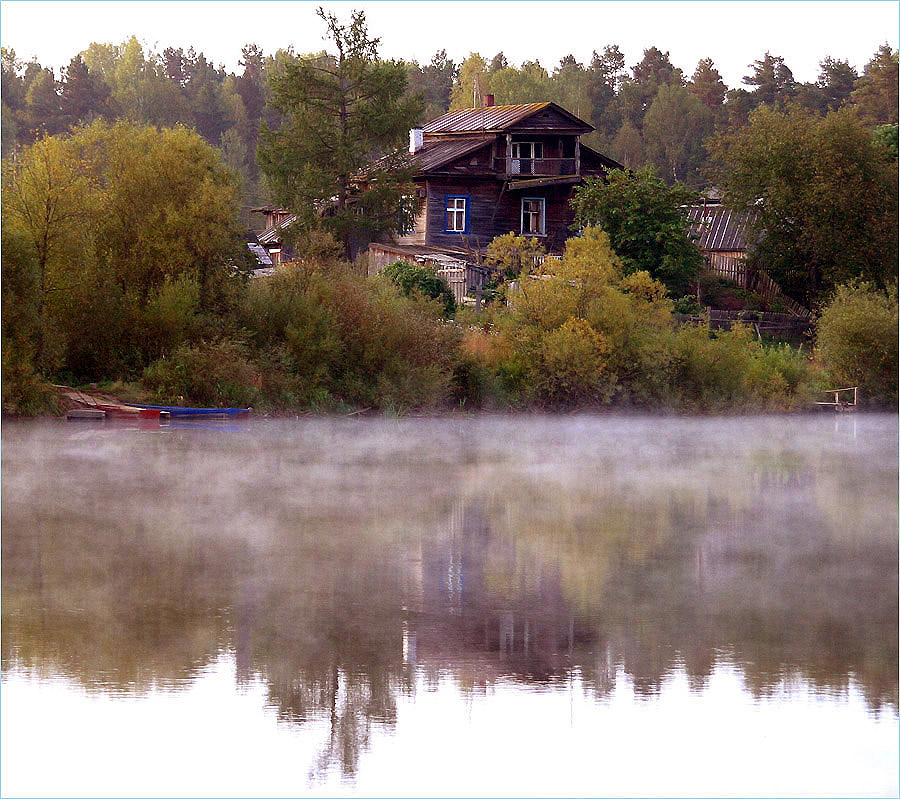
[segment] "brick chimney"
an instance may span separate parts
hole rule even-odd
[[[483,107],[490,107],[494,106],[494,96],[495,95],[491,94],[484,95]]]

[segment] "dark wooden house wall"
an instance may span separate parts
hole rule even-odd
[[[448,177],[432,178],[427,181],[426,242],[433,246],[484,248],[494,237],[511,232],[521,234],[521,198],[545,198],[545,223],[546,235],[540,238],[550,251],[560,251],[568,237],[572,235],[570,228],[574,221],[574,214],[569,203],[573,188],[569,185],[545,187],[523,191],[503,191],[503,182],[492,178],[477,180]],[[445,223],[446,197],[453,195],[469,197],[468,230],[466,234],[444,232]]]

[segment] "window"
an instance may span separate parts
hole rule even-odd
[[[468,211],[469,197],[465,196],[448,196],[446,199],[445,227],[444,232],[459,233],[464,233],[468,232]]]
[[[400,200],[398,211],[398,226],[397,230],[400,235],[408,235],[415,232],[415,225],[419,210],[419,202],[416,195],[403,195]]]
[[[545,198],[522,198],[521,221],[521,230],[523,235],[545,235]]]
[[[511,170],[513,174],[534,174],[534,160],[543,158],[543,142],[512,142],[511,147],[512,168]]]
[[[516,159],[538,159],[543,158],[543,142],[512,142],[512,157]]]

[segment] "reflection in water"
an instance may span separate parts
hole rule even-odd
[[[314,786],[336,777],[352,787],[365,754],[386,736],[405,741],[400,715],[428,705],[433,695],[500,707],[506,687],[516,686],[519,708],[525,695],[581,693],[608,710],[627,696],[665,704],[683,682],[691,696],[706,698],[723,674],[732,674],[750,701],[800,708],[811,694],[835,701],[864,700],[874,724],[887,715],[896,744],[898,698],[897,593],[897,417],[863,415],[848,420],[823,417],[681,420],[602,417],[256,422],[237,432],[3,423],[2,660],[7,698],[12,674],[43,680],[66,678],[96,696],[149,697],[191,691],[227,658],[235,692],[261,691],[286,729],[316,731],[317,741],[307,776]],[[596,792],[574,774],[575,793]],[[480,792],[476,781],[456,791]]]

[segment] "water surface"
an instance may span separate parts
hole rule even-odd
[[[288,796],[312,793],[379,795],[898,795],[898,528],[896,415],[834,415],[728,419],[626,418],[611,416],[256,420],[240,426],[3,422],[2,435],[2,754],[0,789],[3,795],[182,796]]]

